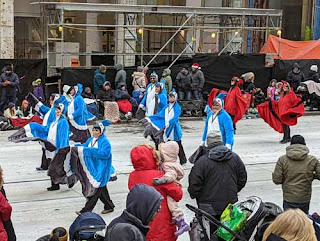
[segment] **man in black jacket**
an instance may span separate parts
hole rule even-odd
[[[18,74],[13,73],[13,70],[11,66],[7,66],[5,72],[1,74],[0,81],[0,86],[2,89],[2,95],[0,105],[0,111],[2,112],[4,111],[4,107],[7,103],[11,102],[15,104],[16,102],[16,97],[19,86],[19,79],[17,75]]]
[[[305,79],[305,77],[303,73],[300,68],[299,64],[298,63],[294,63],[292,68],[293,69],[288,72],[286,80],[290,85],[293,89],[295,92],[302,81],[303,82]]]
[[[177,75],[175,80],[177,85],[178,89],[179,100],[191,100],[191,85],[190,87],[191,81],[191,75],[188,69],[188,65],[184,65],[181,70]]]
[[[133,187],[127,196],[126,207],[122,214],[111,222],[108,227],[107,230],[105,241],[126,241],[130,240],[141,241],[146,241],[146,235],[149,230],[149,223],[155,218],[157,214],[160,210],[160,206],[163,199],[160,193],[153,188],[148,186],[144,184],[138,184]]]
[[[221,136],[215,132],[209,132],[207,139],[207,150],[205,154],[197,160],[189,175],[189,184],[188,191],[192,199],[196,199],[199,208],[214,216],[219,220],[222,213],[229,203],[234,203],[238,201],[238,194],[245,185],[247,181],[247,172],[244,164],[238,155],[230,150],[222,144]],[[216,229],[213,225],[211,228],[211,233]]]

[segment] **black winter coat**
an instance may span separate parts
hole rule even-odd
[[[252,91],[256,88],[254,84],[255,83],[249,82],[244,82],[243,86],[244,92],[251,93],[252,93]]]
[[[182,71],[180,71],[176,77],[176,84],[179,90],[182,91],[190,91],[191,89],[191,85],[190,87],[191,81],[191,74],[188,72],[186,73]]]
[[[214,216],[221,215],[222,213],[229,203],[234,203],[238,201],[238,193],[245,185],[247,181],[247,173],[244,164],[238,155],[230,150],[226,147],[221,145],[208,150],[206,154],[199,158],[193,167],[189,175],[189,184],[188,191],[192,199],[196,198],[199,208]]]
[[[192,90],[194,90],[201,91],[203,88],[205,81],[204,75],[202,71],[198,69],[198,70],[194,71],[196,72],[191,71],[191,86]]]
[[[309,71],[307,79],[305,79],[305,81],[307,80],[311,80],[317,83],[320,83],[319,79],[319,75],[318,72],[310,71]]]
[[[293,68],[299,68],[299,72],[294,74],[293,69],[288,73],[286,80],[294,90],[295,91],[297,89],[301,82],[303,82],[305,79],[305,77],[298,64],[295,64]]]
[[[101,100],[102,101],[115,101],[115,90],[112,89],[108,90],[102,89],[104,90],[99,90],[98,94],[97,95],[97,99]]]

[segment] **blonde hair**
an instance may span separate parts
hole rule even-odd
[[[161,151],[157,150],[156,149],[153,145],[147,144],[143,144],[140,146],[144,146],[153,151],[153,155],[156,161],[156,165],[159,166],[161,163],[161,157],[160,152]]]
[[[266,241],[270,234],[272,233],[288,241],[317,241],[315,234],[315,231],[311,222],[305,213],[299,209],[289,209],[277,217],[266,230],[263,236],[263,241]]]

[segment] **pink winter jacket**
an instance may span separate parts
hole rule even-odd
[[[164,177],[165,178],[167,183],[175,182],[176,184],[181,185],[179,181],[184,177],[184,171],[181,165],[179,164],[178,159],[179,147],[176,141],[170,141],[169,142],[163,143],[162,142],[159,146],[162,162],[160,166],[163,171],[165,172]]]

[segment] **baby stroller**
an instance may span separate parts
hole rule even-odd
[[[196,218],[191,225],[190,240],[193,241],[212,241],[225,240],[218,237],[217,232],[210,236],[210,225],[207,223],[211,223],[226,230],[233,236],[232,240],[251,241],[261,241],[263,236],[264,232],[272,221],[282,212],[281,208],[275,204],[267,202],[264,203],[259,197],[252,196],[247,198],[243,201],[239,201],[233,205],[236,206],[241,210],[245,210],[250,214],[246,220],[243,228],[239,231],[235,232],[209,214],[200,209],[187,204],[187,207],[196,214]]]
[[[300,84],[297,89],[297,95],[301,95],[304,103],[307,106],[312,110],[315,108],[320,109],[320,97],[319,93],[320,89],[320,84],[313,81],[305,81]]]
[[[106,227],[107,227],[104,221],[98,214],[91,212],[85,212],[78,216],[75,220],[70,227],[69,232],[70,241],[103,241],[104,239]]]

